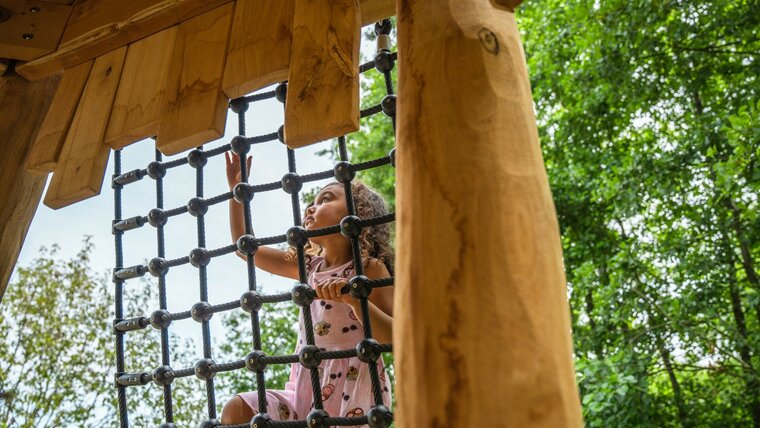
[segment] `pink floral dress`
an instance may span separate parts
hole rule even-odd
[[[371,381],[368,365],[357,358],[351,358],[322,361],[318,369],[323,407],[331,417],[349,417],[365,415],[374,404]],[[359,341],[363,339],[363,328],[349,305],[332,301],[314,300],[310,305],[316,346],[328,350],[354,349]],[[267,390],[267,413],[275,420],[293,420],[305,418],[313,407],[313,395],[309,370],[296,363],[291,366],[290,378],[283,390]],[[324,259],[315,256],[307,260],[308,284],[313,288],[322,281],[331,277],[350,278],[353,274],[353,261],[331,269],[320,271]],[[377,363],[379,376],[383,393],[383,404],[390,408],[390,383],[386,375],[381,357]],[[238,394],[253,410],[258,413],[257,393],[254,391]],[[298,350],[306,344],[305,325],[302,312],[299,317]]]

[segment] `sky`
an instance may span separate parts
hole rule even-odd
[[[84,236],[91,236],[95,247],[90,264],[97,273],[110,272],[115,263],[114,238],[110,230],[115,207],[110,181],[113,171],[113,153],[111,155],[100,195],[54,211],[41,203],[34,217],[16,266],[27,266],[38,256],[40,247],[60,246],[59,257],[63,259],[73,258],[83,247]],[[212,259],[208,267],[209,303],[216,304],[237,300],[248,287],[245,261],[232,254]],[[280,189],[256,195],[252,202],[252,217],[255,234],[260,237],[282,234],[293,225],[290,195]],[[255,184],[279,181],[287,171],[286,147],[278,141],[252,145],[250,153],[253,157],[250,183]],[[188,265],[170,269],[167,278],[168,311],[173,312],[185,311],[200,300],[198,269]],[[187,213],[169,219],[165,227],[167,260],[182,257],[197,247],[196,218]],[[186,165],[168,170],[164,180],[164,208],[169,209],[185,205],[195,194],[195,169]],[[124,232],[124,267],[145,263],[157,255],[156,229],[147,223],[142,228]],[[274,99],[252,103],[246,115],[246,136],[253,136],[275,132],[283,122],[283,105]],[[155,206],[155,181],[146,176],[141,181],[124,186],[122,193],[123,218],[146,214]],[[206,249],[213,249],[229,245],[232,241],[229,230],[228,201],[210,207],[206,215]],[[329,158],[315,153],[330,147],[331,142],[322,142],[296,150],[297,171],[302,174],[332,169],[334,162]],[[210,158],[204,169],[204,197],[208,198],[228,191],[225,172],[224,155]],[[144,167],[154,159],[154,140],[147,139],[126,147],[122,152],[122,172]],[[264,295],[291,290],[293,281],[257,269],[257,281]],[[200,324],[191,319],[174,322],[170,330],[182,337],[193,338],[200,347]],[[206,150],[228,143],[237,133],[237,115],[228,111],[225,137],[204,146]],[[218,313],[211,321],[213,342],[219,341],[223,334]],[[304,184],[304,191],[326,184],[329,180]],[[125,314],[125,317],[148,316],[158,305],[137,314]],[[144,283],[136,279],[126,281],[126,287],[142,287]],[[164,161],[186,156],[186,152],[175,156],[164,157]],[[157,284],[150,274],[145,276]]]

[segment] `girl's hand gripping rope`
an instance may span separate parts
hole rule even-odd
[[[242,181],[242,177],[240,165],[240,156],[232,152],[225,152],[226,174],[229,187],[231,189],[237,184]],[[246,169],[247,173],[246,176],[250,176],[252,157],[248,155],[246,162]]]
[[[344,278],[329,278],[317,284],[315,287],[316,294],[319,299],[336,301],[351,305],[353,303],[357,300],[348,293],[342,293],[341,289],[347,285],[348,281]]]

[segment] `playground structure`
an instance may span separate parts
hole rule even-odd
[[[395,283],[394,351],[398,381],[395,417],[398,427],[455,426],[466,420],[470,426],[581,426],[580,410],[573,372],[569,321],[557,223],[540,152],[525,62],[513,13],[518,2],[475,0],[439,1],[334,0],[134,1],[106,0],[39,2],[1,0],[10,15],[0,26],[0,56],[4,75],[0,80],[0,134],[5,142],[0,171],[5,206],[0,213],[0,270],[4,289],[50,172],[54,173],[44,203],[56,209],[100,193],[109,152],[154,135],[158,151],[175,155],[222,136],[228,101],[274,83],[288,80],[284,140],[292,148],[340,136],[359,129],[358,48],[360,26],[395,14],[398,23],[399,79],[397,112],[397,253]]]

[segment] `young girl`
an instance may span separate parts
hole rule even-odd
[[[316,345],[327,350],[353,349],[363,336],[360,301],[340,291],[354,274],[351,241],[340,233],[310,238],[311,255],[306,256],[308,283],[316,292],[317,298],[310,304]],[[374,404],[368,365],[354,357],[346,359],[324,360],[318,370],[324,409],[333,417],[364,416]],[[313,392],[309,369],[293,363],[289,381],[283,390],[267,390],[267,412],[273,420],[290,420],[303,419],[312,410]],[[393,258],[388,224],[364,228],[360,237],[364,274],[372,280],[391,276]],[[321,189],[314,201],[305,211],[302,225],[307,231],[338,224],[348,214],[343,183],[330,183]],[[390,343],[393,312],[393,287],[381,287],[373,290],[368,299],[370,319],[374,338],[381,343]],[[261,246],[254,255],[256,266],[271,273],[298,280],[298,262],[292,251],[285,251]],[[237,395],[224,405],[221,423],[226,424],[240,424],[249,422],[258,411],[257,392],[246,392]],[[353,182],[352,189],[357,215],[364,219],[387,214],[387,209],[382,197],[361,183]],[[230,224],[233,242],[244,233],[243,206],[232,199],[230,203]],[[236,154],[226,153],[226,160],[228,185],[232,188],[241,180],[240,159]],[[381,358],[377,362],[385,406],[390,407],[390,387]],[[298,349],[306,344],[303,315],[299,316]],[[247,158],[247,167],[250,171],[251,157]]]

